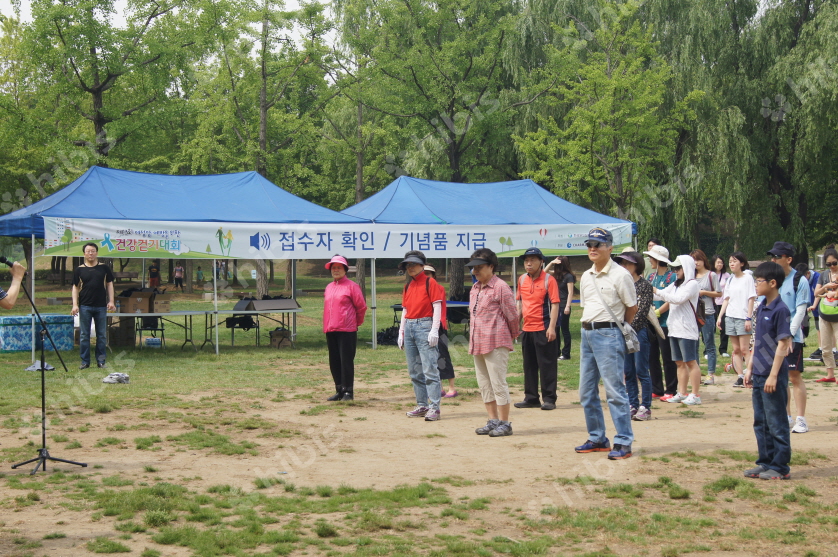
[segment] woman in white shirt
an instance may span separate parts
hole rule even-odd
[[[669,303],[670,308],[667,321],[672,358],[676,363],[678,374],[678,392],[666,402],[683,403],[689,405],[702,405],[700,396],[701,372],[698,363],[699,329],[695,312],[699,302],[699,285],[695,278],[695,260],[688,255],[679,255],[671,266],[677,275],[677,280],[665,288],[655,292],[655,300],[661,300]],[[687,383],[692,387],[692,392],[687,396]]]
[[[756,296],[754,279],[751,273],[747,273],[748,263],[746,256],[742,252],[736,251],[729,257],[729,267],[733,275],[726,284],[722,298],[723,302],[717,321],[717,328],[721,329],[723,322],[732,347],[732,359],[733,367],[738,377],[733,387],[744,387],[744,366],[749,350],[750,336],[752,329],[751,317],[753,313],[754,303]]]

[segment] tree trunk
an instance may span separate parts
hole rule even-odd
[[[268,283],[267,264],[265,259],[254,260],[257,274],[256,283],[256,295],[257,299],[262,299],[268,295]]]
[[[232,267],[233,271],[233,276],[232,283],[233,285],[238,287],[242,287],[242,285],[239,281],[238,270],[238,260],[234,258]]]
[[[367,297],[366,286],[366,259],[356,259],[356,277],[355,281],[360,287],[365,298]]]
[[[168,259],[168,275],[167,284],[172,284],[174,281],[174,260],[172,259]]]
[[[60,263],[60,286],[65,288],[66,284],[66,269],[67,257],[62,257]]]
[[[24,259],[27,263],[27,267],[29,266],[29,262],[31,262],[32,247],[30,239],[21,239],[20,243],[24,253]],[[34,273],[34,269],[31,269],[30,272]]]
[[[193,269],[194,263],[192,259],[186,259],[185,264],[185,275],[183,283],[184,285],[183,289],[186,294],[193,294]]]
[[[272,259],[268,261],[269,265],[269,282],[270,284],[274,284],[274,260]]]
[[[282,271],[284,274],[284,280],[283,291],[291,291],[291,259],[283,259],[281,265]],[[294,294],[292,291],[292,295]]]
[[[459,300],[463,299],[465,293],[464,282],[464,268],[466,261],[465,259],[457,258],[453,258],[450,260],[449,271],[449,289],[448,298],[451,300]]]
[[[119,259],[119,263],[120,267],[119,271],[124,273],[124,271],[127,266],[131,261],[130,257],[125,259]]]

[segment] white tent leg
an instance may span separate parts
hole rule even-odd
[[[371,261],[371,306],[372,314],[371,318],[372,330],[372,348],[373,350],[377,349],[377,323],[376,280],[376,260],[374,257]]]
[[[31,260],[29,264],[31,284],[31,291],[32,303],[35,304],[35,236],[33,232],[31,236]],[[31,348],[32,352],[31,354],[33,363],[35,362],[36,332],[35,317],[34,308],[31,313]]]
[[[213,275],[214,301],[214,305],[215,311],[214,315],[215,325],[215,350],[217,357],[219,354],[219,349],[218,312],[217,282],[217,264],[215,259],[213,259],[213,267],[212,271]]]
[[[296,302],[297,289],[296,288],[296,259],[291,259],[291,286],[292,298]],[[296,346],[297,324],[297,314],[296,312],[292,314],[292,337]]]

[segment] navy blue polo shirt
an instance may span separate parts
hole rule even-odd
[[[792,336],[790,332],[790,311],[779,295],[768,305],[763,301],[756,310],[755,321],[756,325],[752,372],[754,375],[769,376],[771,371],[777,347],[779,341]],[[779,371],[787,370],[787,365],[784,357]]]

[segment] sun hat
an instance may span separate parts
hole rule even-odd
[[[615,256],[614,257],[615,260],[620,259],[622,259],[628,262],[636,265],[638,262],[634,256],[632,255],[627,254],[626,252],[622,252],[622,253]]]
[[[429,271],[435,274],[436,274],[436,272],[435,268],[431,265],[425,265],[424,267],[424,271]]]
[[[669,259],[669,253],[668,249],[664,247],[659,245],[655,245],[648,251],[642,252],[646,255],[656,260],[664,262],[668,265],[672,265],[672,263]]]
[[[339,263],[343,265],[348,270],[349,265],[347,260],[345,257],[335,254],[329,262],[325,264],[325,267],[328,271],[333,263]]]
[[[419,264],[424,266],[426,264],[427,260],[423,253],[417,250],[411,250],[406,253],[403,261],[399,263],[398,269],[404,271],[409,263]]]

